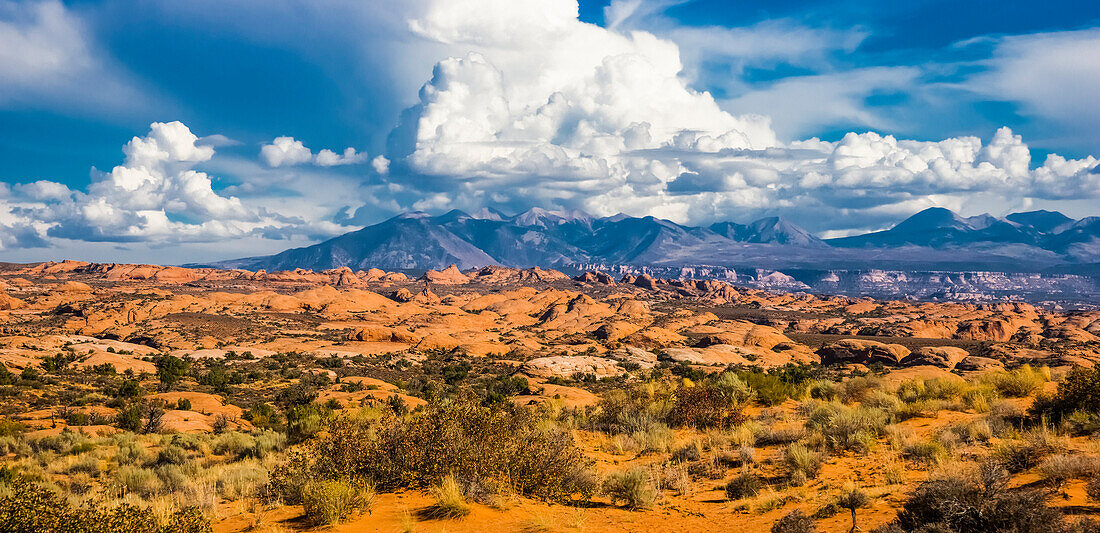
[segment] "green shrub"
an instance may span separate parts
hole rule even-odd
[[[622,502],[627,508],[635,510],[651,508],[656,499],[658,493],[653,485],[649,471],[642,466],[629,470],[610,474],[604,483],[604,491],[614,502]]]
[[[543,424],[533,410],[519,408],[507,403],[484,406],[475,400],[463,399],[451,402],[434,401],[407,417],[399,417],[391,413],[378,418],[338,416],[327,427],[327,431],[313,440],[299,453],[292,453],[289,461],[272,474],[272,488],[276,493],[293,498],[293,487],[298,479],[371,479],[379,488],[424,487],[439,483],[445,476],[496,481],[513,488],[519,494],[561,501],[576,493],[588,498],[594,490],[585,471],[586,459],[568,432]]]
[[[904,447],[902,454],[905,458],[928,464],[932,464],[940,462],[947,458],[948,451],[943,444],[934,440],[928,441],[920,441],[909,444]]]
[[[992,386],[987,384],[980,384],[966,390],[960,397],[965,407],[979,413],[986,413],[990,411],[993,404],[1000,396],[996,389]]]
[[[787,366],[765,371],[758,368],[738,371],[737,375],[752,391],[757,401],[764,406],[772,406],[780,404],[789,399],[794,399],[798,400],[804,398],[812,380],[811,372],[807,368],[794,365]]]
[[[1038,395],[1031,409],[1031,413],[1035,418],[1044,417],[1054,422],[1060,422],[1062,418],[1076,411],[1087,413],[1100,413],[1100,367],[1087,368],[1083,367],[1074,367],[1058,385],[1057,390],[1052,396]]]
[[[845,404],[850,404],[856,402],[861,402],[870,391],[881,389],[883,386],[882,379],[875,377],[857,376],[849,379],[842,384],[839,396],[840,401]]]

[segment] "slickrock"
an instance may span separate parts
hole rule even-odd
[[[469,282],[470,278],[465,275],[458,269],[457,265],[453,264],[442,271],[429,270],[418,280],[442,284],[464,284]]]
[[[554,356],[537,358],[526,362],[522,369],[525,374],[536,377],[569,377],[577,373],[593,374],[597,377],[615,376],[623,373],[622,367],[613,359],[601,357],[577,355],[579,356]]]

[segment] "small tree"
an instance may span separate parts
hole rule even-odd
[[[863,492],[855,487],[853,487],[844,491],[840,496],[837,502],[838,507],[850,510],[852,521],[852,525],[850,532],[858,531],[856,510],[868,506],[870,502],[869,497]]]
[[[182,379],[189,369],[188,363],[182,359],[172,356],[158,357],[155,363],[157,371],[157,376],[164,390],[168,390]]]

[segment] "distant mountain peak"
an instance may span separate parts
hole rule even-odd
[[[584,222],[591,221],[593,217],[581,210],[550,210],[537,207],[533,207],[517,215],[510,220],[514,223],[521,226],[546,226],[552,224],[560,224],[579,221]]]
[[[1054,232],[1056,228],[1075,221],[1071,218],[1057,211],[1039,210],[1025,212],[1013,213],[1004,217],[1010,221],[1025,226],[1032,227],[1039,231],[1047,233]]]

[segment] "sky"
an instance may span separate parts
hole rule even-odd
[[[944,206],[966,216],[1054,208],[1076,218],[1100,214],[1100,2],[1064,1],[646,0],[329,0],[257,2],[249,0],[0,1],[0,261],[81,260],[178,264],[266,254],[309,244],[409,211],[580,209],[595,215],[652,215],[691,225],[781,215],[825,238],[886,228],[925,207]]]

